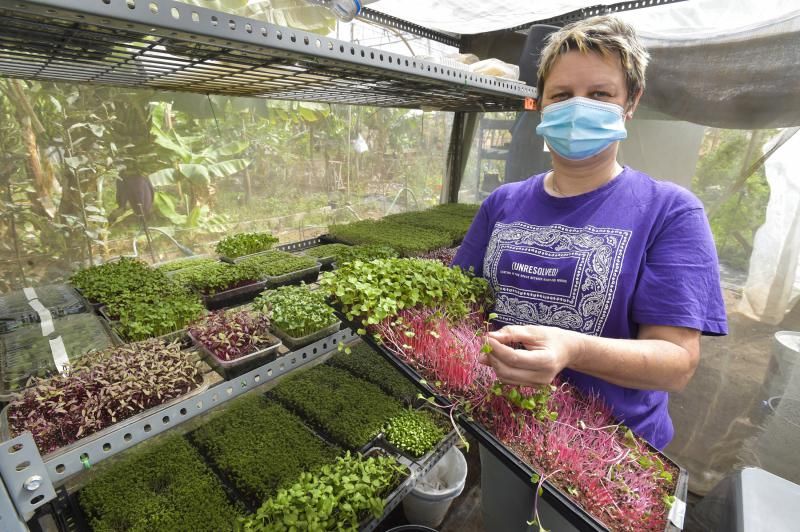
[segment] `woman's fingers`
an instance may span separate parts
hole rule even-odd
[[[530,386],[550,383],[555,376],[551,362],[547,360],[548,356],[542,351],[517,350],[501,343],[490,336],[487,340],[493,351],[488,356],[484,355],[485,361],[481,362],[492,366],[499,380],[506,384],[523,385]]]
[[[509,325],[502,328],[497,331],[487,332],[487,336],[509,346],[522,346],[527,349],[539,349],[546,340],[546,327],[528,325],[530,326]]]

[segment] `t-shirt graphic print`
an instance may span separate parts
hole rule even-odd
[[[524,222],[498,223],[494,226],[484,258],[483,271],[494,291],[496,302],[494,311],[504,323],[550,325],[598,336],[603,329],[613,301],[631,231],[612,228],[599,228],[591,226],[579,228],[556,224],[548,226],[533,225]]]

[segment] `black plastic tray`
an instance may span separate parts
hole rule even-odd
[[[321,265],[318,261],[314,266],[300,270],[298,270],[277,276],[265,276],[265,287],[268,289],[275,288],[281,286],[304,283],[309,284],[315,283],[318,278],[321,266]]]
[[[65,284],[52,284],[32,288],[36,291],[36,297],[44,308],[49,311],[53,319],[72,314],[83,313],[89,308],[84,299],[73,287]],[[23,324],[40,322],[40,316],[30,305],[25,290],[18,290],[0,295],[0,333],[9,332]]]
[[[499,459],[525,483],[529,483],[531,478],[536,471],[497,439],[481,424],[470,420],[469,417],[459,412],[453,416],[460,425]],[[542,498],[577,529],[583,531],[604,531],[608,530],[604,525],[550,483],[544,481]],[[360,335],[361,339],[383,356],[428,395],[434,397],[437,403],[443,406],[452,406],[452,402],[422,382],[423,378],[413,369],[368,335]],[[650,450],[658,453],[679,470],[674,496],[678,499],[686,501],[688,486],[688,472],[682,467],[646,442],[644,442]],[[344,324],[356,331],[362,324],[348,320],[337,308],[335,311]],[[680,530],[668,520],[665,532],[676,532]]]
[[[207,309],[214,310],[229,306],[233,306],[248,302],[252,300],[265,289],[266,282],[262,281],[257,281],[252,283],[223,291],[211,295],[199,294],[202,300]]]

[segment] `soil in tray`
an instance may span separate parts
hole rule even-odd
[[[324,365],[320,365],[286,379],[268,393],[273,397],[299,415],[316,429],[343,447],[352,450],[358,450],[375,438],[388,419],[403,412],[405,407],[398,401],[388,396],[376,386],[353,376],[344,370]]]
[[[214,474],[203,462],[196,450],[182,436],[174,435],[141,451],[134,450],[107,468],[100,467],[99,472],[78,492],[78,501],[89,525],[95,530],[183,530],[216,532],[233,529],[236,518],[242,514],[229,500],[224,488]]]
[[[275,494],[277,490],[296,481],[300,473],[334,461],[341,450],[329,444],[314,433],[297,417],[277,403],[269,401],[260,395],[250,395],[237,401],[221,415],[191,433],[188,438],[200,451],[212,467],[248,507],[253,512],[268,498]]]

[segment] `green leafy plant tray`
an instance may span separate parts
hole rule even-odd
[[[276,326],[271,327],[272,332],[280,339],[286,347],[292,350],[300,348],[338,332],[341,326],[341,322],[337,320],[336,322],[319,330],[302,337],[292,337]]]
[[[424,402],[417,410],[429,411],[437,420],[437,424],[444,428],[445,432],[445,436],[430,450],[421,456],[417,457],[406,451],[397,447],[386,439],[385,433],[381,433],[378,440],[378,445],[387,449],[394,453],[402,456],[411,462],[418,465],[422,471],[426,471],[436,460],[440,456],[458,441],[458,435],[451,423],[448,416],[441,410],[431,406]]]
[[[235,377],[262,365],[273,361],[277,358],[279,348],[283,345],[280,339],[274,336],[269,336],[270,344],[254,352],[231,361],[226,361],[219,358],[211,351],[194,337],[190,332],[186,332],[187,335],[191,342],[198,350],[211,367],[227,379]]]
[[[117,329],[119,321],[111,317],[108,312],[106,305],[101,305],[97,310],[98,315],[103,319],[112,339],[115,344],[120,345],[132,342],[124,339]],[[188,347],[191,343],[187,335],[187,329],[183,328],[154,338],[169,343],[178,339],[183,347]]]
[[[408,461],[404,459],[399,455],[388,449],[373,444],[373,446],[361,453],[365,458],[378,454],[381,454],[393,456],[399,463],[405,466],[408,472],[388,494],[384,499],[385,503],[383,514],[378,518],[366,518],[360,522],[359,530],[363,532],[370,532],[376,529],[379,524],[386,519],[389,514],[397,507],[413,488],[415,483]]]
[[[246,255],[239,256],[234,258],[225,256],[219,256],[219,260],[220,260],[229,264],[237,264],[248,259],[265,255],[269,255],[275,251],[275,248],[269,249]]]
[[[307,284],[311,284],[316,282],[322,265],[318,262],[315,266],[290,272],[277,276],[266,276],[265,281],[265,287],[266,289],[292,284],[297,284],[304,282]]]
[[[72,287],[81,299],[85,304],[87,308],[96,311],[103,305],[103,303],[91,300],[85,296],[79,288],[72,286]]]
[[[163,410],[173,405],[204,392],[210,387],[211,383],[209,379],[209,374],[204,374],[202,383],[182,396],[176,397],[168,401],[120,421],[101,430],[83,437],[78,440],[51,453],[44,455],[43,458],[46,461],[54,459],[91,442],[101,439],[140,420]],[[6,405],[0,412],[0,442],[4,442],[13,438],[8,419],[8,411],[11,405]]]
[[[267,282],[261,281],[258,281],[238,287],[229,289],[209,295],[203,294],[199,294],[204,305],[211,310],[217,309],[234,304],[246,302],[251,300],[265,288]]]

